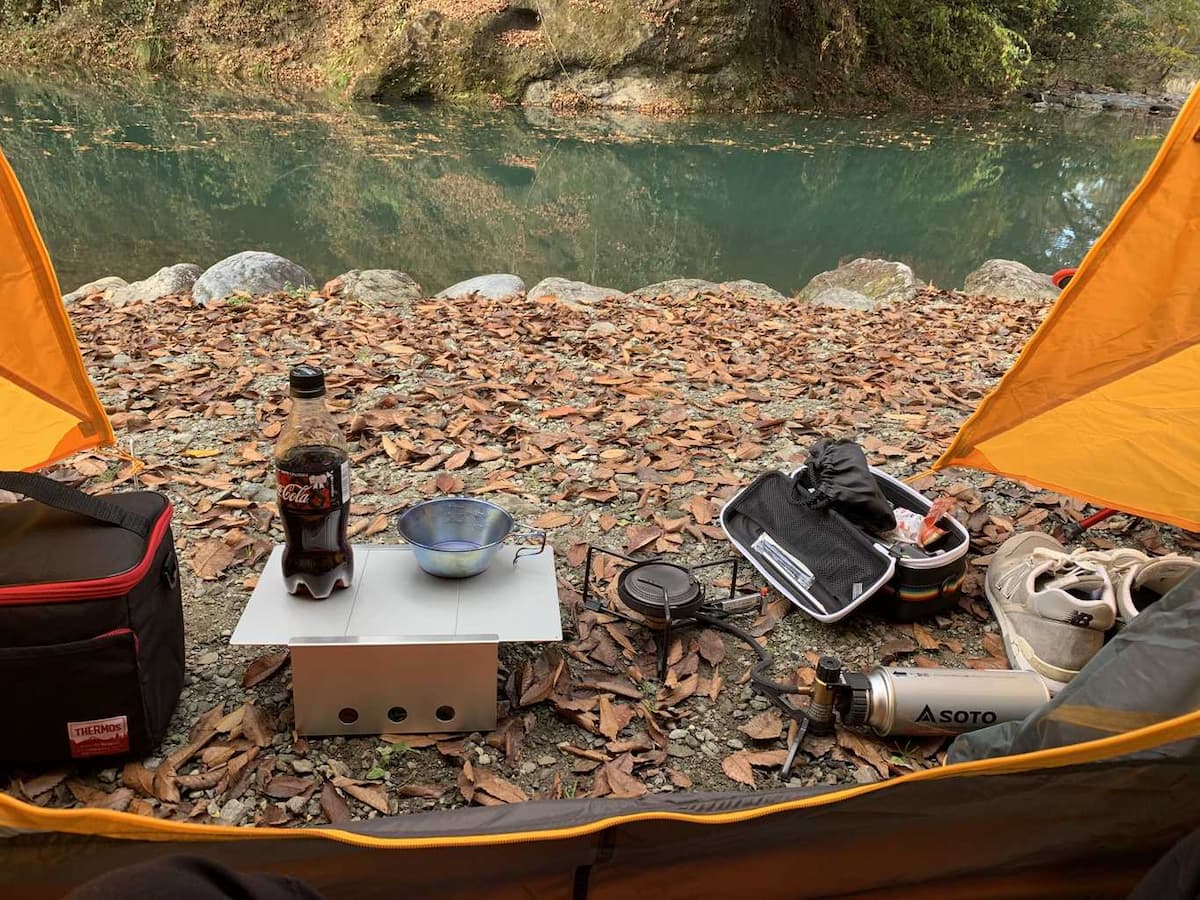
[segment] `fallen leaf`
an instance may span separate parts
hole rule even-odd
[[[289,658],[289,651],[285,649],[277,652],[265,654],[252,661],[246,669],[243,678],[243,687],[249,688],[261,683],[276,673]]]
[[[982,642],[983,648],[990,656],[1005,660],[1007,660],[1007,655],[1002,636],[994,632],[988,632],[983,635]]]
[[[327,820],[333,825],[342,825],[351,822],[352,814],[346,802],[340,795],[332,784],[326,782],[322,787],[320,797],[320,806]]]
[[[916,651],[918,647],[915,641],[906,637],[902,637],[883,642],[879,648],[879,661],[885,665],[892,663],[899,657]]]
[[[663,707],[675,706],[695,694],[699,686],[699,679],[697,675],[690,675],[680,680],[673,688],[664,687],[658,694],[658,706]]]
[[[521,692],[518,705],[522,707],[541,702],[549,698],[565,668],[565,657],[555,648],[546,648],[529,670],[530,682]]]
[[[356,780],[343,776],[336,776],[332,783],[337,787],[369,806],[385,815],[389,814],[390,808],[386,790],[382,785],[374,782]]]
[[[399,787],[397,790],[398,795],[402,797],[432,799],[440,798],[447,790],[436,786],[416,783],[411,783]]]
[[[453,454],[445,461],[444,466],[445,470],[449,472],[463,468],[470,459],[472,450],[464,449]]]
[[[506,803],[526,802],[529,798],[523,790],[488,770],[483,768],[475,768],[474,775],[476,789]]]
[[[122,770],[122,784],[137,791],[144,796],[149,797],[154,796],[153,785],[154,773],[139,762],[131,762],[126,764]]]
[[[313,779],[286,775],[277,775],[272,777],[263,791],[267,796],[277,799],[289,799],[302,793],[313,787],[315,783]]]
[[[235,551],[222,540],[215,538],[209,538],[198,541],[195,545],[191,557],[191,565],[195,574],[203,580],[214,580],[218,578],[232,565],[236,558]]]
[[[640,779],[633,775],[625,772],[613,763],[608,763],[602,769],[607,778],[610,789],[610,796],[623,799],[641,797],[648,793],[648,788]]]
[[[221,454],[222,450],[218,448],[190,448],[183,451],[181,455],[190,458],[208,458],[217,456]]]
[[[743,733],[756,740],[772,740],[781,736],[783,730],[780,712],[774,709],[770,709],[755,716],[738,729]]]
[[[921,649],[930,650],[937,650],[939,646],[939,641],[935,638],[923,627],[917,623],[913,623],[912,626],[913,635]]]
[[[693,781],[687,774],[672,768],[668,768],[665,771],[669,779],[674,786],[683,789],[690,789],[693,785]]]
[[[778,750],[760,751],[744,751],[746,759],[752,766],[768,767],[781,766],[786,762],[788,751],[783,749]]]
[[[270,716],[252,703],[245,703],[242,726],[242,733],[257,746],[262,747],[270,746],[275,734],[275,725]]]
[[[887,763],[877,745],[869,739],[860,736],[852,731],[839,727],[836,731],[836,741],[837,745],[848,751],[856,757],[874,768],[881,778],[888,778],[888,768]]]
[[[726,657],[726,647],[722,636],[716,631],[712,629],[704,629],[699,636],[699,655],[714,668]]]
[[[537,528],[546,529],[556,528],[565,526],[571,523],[575,519],[572,515],[559,511],[547,511],[533,520],[532,525]]]
[[[751,764],[747,758],[747,751],[738,751],[722,759],[722,769],[728,778],[736,782],[754,787],[755,781]]]
[[[703,495],[694,495],[689,504],[688,509],[697,523],[701,525],[707,525],[713,520],[714,512],[712,505]]]
[[[21,791],[28,799],[32,800],[56,787],[64,781],[68,775],[67,770],[59,770],[18,782]]]

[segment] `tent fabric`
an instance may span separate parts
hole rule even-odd
[[[0,329],[0,409],[4,426],[0,449],[0,470],[34,470],[83,449],[114,442],[111,426],[88,377],[63,304],[53,269],[25,197],[7,160],[0,152],[0,305],[4,309],[6,325]]]
[[[1000,757],[1084,742],[1164,721],[1200,709],[1200,573],[1164,596],[1120,631],[1051,702],[1021,721],[1004,723],[959,736],[948,751],[948,762],[953,763]],[[1200,747],[1180,743],[1141,752],[1159,758],[1168,752],[1200,757]]]
[[[1145,176],[1092,249],[1008,374],[966,423],[934,469],[963,466],[1012,477],[1102,505],[1200,531],[1200,359],[1200,89],[1186,103]]]

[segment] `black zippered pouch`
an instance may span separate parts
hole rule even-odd
[[[44,477],[28,473],[0,472],[0,488],[30,499],[0,506],[0,683],[10,686],[5,698],[5,727],[0,728],[0,762],[42,764],[91,758],[150,754],[163,738],[184,682],[184,632],[178,564],[170,528],[172,509],[167,497],[150,491],[93,496]]]

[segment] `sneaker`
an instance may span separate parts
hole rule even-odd
[[[1061,543],[1045,533],[1027,532],[1013,536],[996,551],[986,573],[985,592],[999,624],[1011,665],[1040,674],[1052,693],[1062,689],[1102,647],[1106,633],[1116,622],[1116,599],[1112,580],[1104,566],[1097,561],[1073,558]]]
[[[1200,569],[1200,560],[1178,554],[1156,558],[1148,558],[1142,562],[1122,568],[1116,580],[1116,595],[1118,611],[1122,619],[1127,623],[1133,620],[1138,614]]]

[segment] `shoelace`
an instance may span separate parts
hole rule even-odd
[[[1105,565],[1094,555],[1106,551],[1086,551],[1078,550],[1068,553],[1046,548],[1038,548],[1031,553],[1026,565],[1016,566],[997,580],[996,585],[1006,593],[1028,575],[1029,571],[1040,563],[1049,561],[1055,564],[1047,571],[1063,577],[1073,574],[1084,575],[1088,574],[1100,577],[1108,588],[1112,589],[1112,579]],[[1139,551],[1129,551],[1135,554]]]

